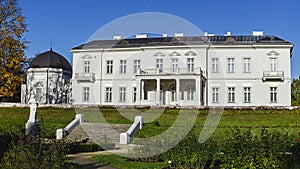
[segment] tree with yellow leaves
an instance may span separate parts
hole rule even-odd
[[[25,19],[22,15],[21,9],[18,5],[18,0],[0,0],[0,101],[18,101],[20,97],[20,87],[24,80],[24,67],[26,59],[25,56],[24,51],[26,47],[25,45],[25,41],[23,37],[23,33],[27,31],[26,26]]]

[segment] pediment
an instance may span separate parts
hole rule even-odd
[[[86,55],[81,58],[83,59],[92,59],[93,57],[89,55]]]
[[[270,52],[266,54],[269,56],[278,56],[281,55],[277,52],[273,50]]]
[[[164,56],[166,55],[161,52],[156,52],[158,53],[154,54],[154,56]]]
[[[196,56],[198,55],[194,52],[192,51],[188,51],[190,52],[185,53],[185,56]]]
[[[181,54],[175,51],[170,54],[168,55],[171,56],[181,56]]]

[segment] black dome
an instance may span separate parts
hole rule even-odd
[[[72,71],[72,68],[69,62],[61,55],[55,52],[51,49],[50,51],[45,52],[41,54],[40,54],[33,59],[30,65],[30,68],[61,68],[67,70]]]

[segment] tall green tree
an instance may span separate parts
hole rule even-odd
[[[291,86],[291,93],[292,105],[295,106],[300,106],[300,75],[298,79],[293,79]]]
[[[26,47],[24,37],[23,39],[23,34],[27,31],[26,26],[25,19],[22,15],[21,9],[18,4],[18,0],[0,0],[0,101],[18,101],[20,97],[20,87],[24,80],[24,64],[26,60],[24,51]]]

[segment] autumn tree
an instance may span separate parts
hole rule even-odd
[[[21,9],[18,5],[18,0],[0,0],[0,101],[17,101],[20,97],[20,87],[24,80],[24,64],[26,60],[25,56],[24,51],[26,47],[24,37],[23,39],[23,34],[27,31],[26,26],[25,19],[22,15]]]
[[[298,79],[293,79],[291,87],[291,92],[292,96],[291,97],[292,101],[292,105],[295,106],[300,106],[300,75]]]

